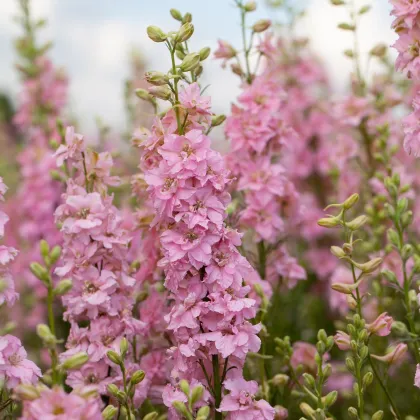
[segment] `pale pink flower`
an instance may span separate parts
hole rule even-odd
[[[372,334],[375,334],[379,336],[386,336],[390,334],[391,332],[391,327],[393,322],[393,318],[390,316],[385,312],[381,314],[371,323],[366,325],[367,330]]]

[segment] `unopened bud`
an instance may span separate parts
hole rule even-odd
[[[159,27],[155,26],[148,26],[147,29],[147,33],[150,39],[154,41],[155,42],[162,42],[166,41],[167,37],[167,33],[166,35]]]
[[[116,364],[120,365],[122,364],[122,360],[119,354],[112,350],[111,350],[107,352],[107,356],[109,360]]]
[[[128,342],[126,338],[124,337],[123,337],[120,342],[120,354],[122,358],[123,359],[124,359],[126,354],[128,350]]]
[[[152,412],[148,414],[143,417],[143,420],[157,420],[157,419],[159,415],[157,412]]]
[[[197,385],[199,386],[194,387],[191,394],[191,404],[193,405],[199,401],[200,401],[202,397],[204,392],[204,387],[201,385]]]
[[[52,248],[52,249],[49,256],[50,256],[50,261],[51,265],[55,264],[57,262],[61,255],[62,249],[59,245],[57,245]]]
[[[109,384],[107,387],[108,392],[113,396],[116,397],[119,391],[119,388],[114,384]]]
[[[180,401],[174,401],[172,404],[176,411],[183,416],[185,416],[185,418],[189,418],[190,416],[190,415],[184,403]]]
[[[178,32],[175,36],[174,41],[178,43],[181,43],[186,41],[193,35],[194,29],[194,25],[189,22],[185,22],[181,27]]]
[[[344,209],[347,210],[351,208],[358,202],[359,198],[359,194],[355,193],[356,194],[353,194],[348,198],[344,201],[343,206]]]
[[[189,397],[190,392],[190,388],[188,383],[189,382],[184,379],[179,382],[179,387],[184,394],[188,397]]]
[[[113,406],[114,405],[108,405],[102,412],[102,416],[104,420],[113,420],[117,414],[118,412],[118,408]]]
[[[246,3],[245,4],[243,7],[246,12],[251,12],[256,10],[256,2],[254,1],[250,1]]]
[[[147,90],[139,88],[140,89],[136,89],[135,92],[136,96],[144,100],[149,101],[154,98],[149,94]]]
[[[40,243],[40,252],[43,258],[44,258],[48,257],[50,249],[48,242],[44,240],[41,240]]]
[[[338,292],[345,294],[352,294],[352,292],[358,288],[361,283],[363,279],[360,279],[359,281],[353,284],[341,283],[333,283],[331,286],[332,289]]]
[[[323,218],[319,219],[317,223],[318,223],[319,226],[327,228],[331,228],[339,226],[341,222],[339,218],[335,217],[330,217],[326,218]]]
[[[236,63],[232,63],[234,64],[231,64],[231,69],[233,73],[241,77],[244,75],[243,71],[240,65]]]
[[[192,14],[188,12],[184,15],[184,16],[182,20],[183,23],[190,22],[192,21]]]
[[[373,380],[373,373],[369,371],[363,377],[363,386],[365,390],[372,382]]]
[[[253,32],[258,33],[260,33],[266,31],[271,25],[271,21],[267,19],[262,19],[258,21],[252,26],[252,28]]]
[[[399,321],[395,321],[392,323],[391,330],[392,332],[397,335],[403,337],[407,335],[408,333],[407,327],[404,322]]]
[[[206,420],[210,414],[210,407],[208,406],[204,406],[200,408],[197,413],[197,420]]]
[[[337,6],[344,5],[345,3],[345,1],[343,0],[330,0],[331,4]]]
[[[315,412],[315,411],[309,404],[305,403],[302,403],[299,405],[300,409],[304,415],[310,417],[310,419]]]
[[[181,12],[176,9],[170,9],[170,13],[172,17],[176,20],[181,22],[183,18]]]
[[[154,97],[164,100],[167,100],[171,98],[171,96],[172,92],[168,86],[153,86],[148,89],[148,90],[150,94]]]
[[[398,281],[396,276],[392,271],[388,270],[384,270],[380,273],[391,283],[398,284]]]
[[[226,115],[220,114],[221,115],[216,115],[212,116],[211,122],[211,126],[214,127],[221,125],[226,119]]]
[[[348,413],[351,419],[355,419],[359,420],[358,412],[356,408],[354,407],[349,407],[348,409]]]
[[[371,419],[372,420],[382,420],[384,416],[384,412],[380,410],[373,414],[373,415]],[[405,419],[408,420],[408,418]]]
[[[200,57],[200,61],[205,61],[203,60],[207,59],[210,54],[211,50],[209,47],[203,47],[199,52]]]
[[[271,382],[274,386],[279,387],[284,387],[289,381],[289,376],[285,374],[276,374],[271,380]]]
[[[79,352],[70,357],[64,361],[61,365],[61,366],[64,370],[68,370],[77,369],[84,365],[89,359],[89,357],[87,353],[83,352]]]
[[[130,380],[132,384],[136,385],[143,381],[143,380],[145,377],[145,372],[141,370],[138,370],[132,375],[131,380]]]
[[[153,85],[158,86],[164,85],[168,83],[169,81],[169,77],[165,74],[161,72],[154,71],[150,71],[145,73],[145,78],[147,82]]]
[[[30,269],[32,273],[33,274],[40,280],[45,284],[48,285],[50,277],[49,276],[48,270],[40,264],[36,262],[30,264]]]
[[[191,54],[187,54],[180,65],[180,69],[184,72],[191,71],[195,69],[200,63],[200,55],[197,53],[189,53]]]
[[[338,394],[337,391],[333,391],[331,392],[323,398],[324,402],[327,407],[330,407],[336,402]]]
[[[346,226],[350,229],[354,231],[358,229],[364,225],[368,220],[367,216],[363,215],[357,217],[356,218],[349,222],[346,222]]]
[[[44,342],[47,346],[54,346],[57,342],[56,338],[52,333],[49,327],[45,324],[38,324],[36,329],[37,333],[37,334]]]
[[[343,258],[347,256],[343,249],[337,246],[331,246],[331,248],[330,249],[332,254],[338,258]]]
[[[17,386],[14,391],[14,395],[20,400],[32,401],[39,398],[40,396],[39,390],[34,386],[29,384],[22,384],[18,386]]]
[[[382,258],[375,258],[363,264],[360,264],[353,261],[353,264],[365,274],[369,274],[373,272],[380,266],[382,262]]]
[[[56,296],[60,296],[65,294],[69,291],[70,291],[73,285],[72,280],[68,279],[64,279],[60,281],[54,289],[54,293]]]

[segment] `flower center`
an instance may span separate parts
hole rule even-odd
[[[175,181],[175,179],[173,178],[166,178],[164,184],[162,188],[162,191],[167,191],[171,188]]]
[[[17,354],[10,355],[8,359],[11,365],[16,366],[22,361],[22,357],[21,356]]]

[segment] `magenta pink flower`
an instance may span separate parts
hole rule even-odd
[[[391,332],[391,327],[393,322],[393,318],[390,316],[385,312],[381,314],[371,323],[366,325],[367,330],[372,334],[375,334],[379,336],[386,336],[390,334]]]

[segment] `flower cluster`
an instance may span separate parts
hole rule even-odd
[[[419,54],[420,32],[420,4],[418,1],[390,0],[393,7],[391,14],[395,17],[392,26],[398,34],[398,39],[393,46],[398,52],[398,56],[396,62],[396,68],[404,73],[417,84],[420,80],[420,61]],[[420,116],[420,94],[417,88],[416,94],[412,103],[414,109],[413,113],[406,117],[403,122],[405,135],[404,143],[404,147],[408,154],[412,154],[417,157],[420,156],[420,128],[419,124]]]

